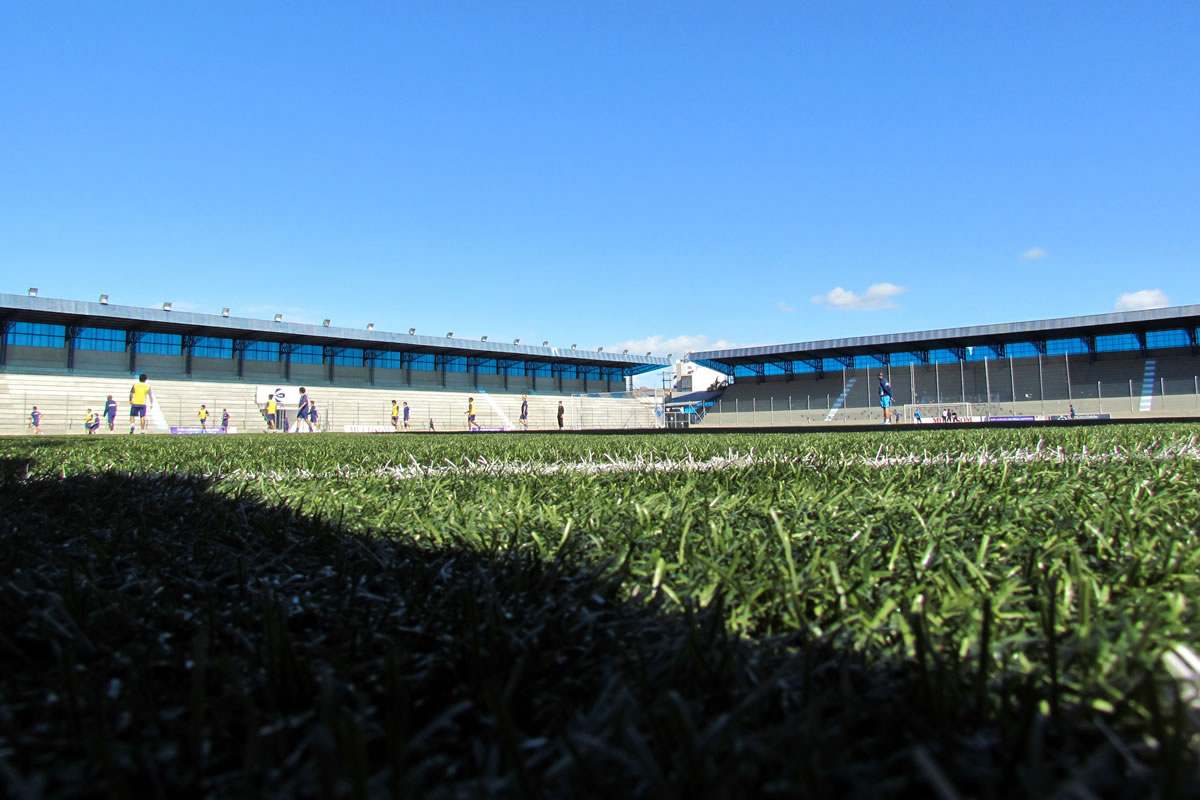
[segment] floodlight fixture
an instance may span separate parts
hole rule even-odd
[[[168,301],[162,304],[162,310],[165,312],[170,312],[172,309],[172,303]]]
[[[571,350],[572,348],[573,350],[577,348],[577,346],[574,342],[571,346]]]
[[[373,331],[375,327],[375,323],[371,322],[369,322],[367,326],[367,330],[369,331]]]
[[[624,355],[628,355],[629,351],[628,349],[624,349],[622,354]]]
[[[327,318],[323,320],[323,327],[329,327],[331,322],[331,320]]]
[[[99,304],[107,305],[109,301],[109,294],[101,294],[99,297]]]
[[[547,347],[549,344],[548,340],[544,340],[542,344],[543,347]]]
[[[651,356],[651,351],[647,351],[645,354],[646,358],[647,357]]]
[[[30,287],[28,290],[28,296],[33,297],[38,297],[38,289],[35,287]]]
[[[228,318],[230,315],[230,307],[223,307],[221,311],[222,317]]]
[[[276,313],[274,316],[274,321],[278,323],[283,321],[283,314],[281,313]]]
[[[481,342],[487,342],[488,338],[488,336],[487,335],[483,335],[481,338]]]
[[[446,336],[446,338],[453,338],[454,335],[452,331],[449,331]]]
[[[598,346],[596,352],[601,352],[603,351],[603,347],[601,345],[599,348]]]
[[[409,332],[408,330],[409,335],[415,335],[416,329],[415,327],[410,327]]]
[[[515,338],[513,342],[514,345],[518,345],[520,344],[520,340],[519,338]]]

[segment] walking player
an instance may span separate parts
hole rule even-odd
[[[892,401],[892,388],[884,373],[879,373],[879,380],[880,406],[883,410],[884,420],[883,424],[890,424],[892,417],[891,411]]]
[[[139,375],[138,382],[132,385],[129,395],[130,409],[130,434],[135,433],[135,420],[140,420],[140,427],[141,433],[145,434],[146,416],[148,408],[153,406],[153,393],[147,382],[148,376],[144,373]]]

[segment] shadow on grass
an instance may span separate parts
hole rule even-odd
[[[1194,789],[1194,762],[1166,753],[1148,770],[1077,708],[1053,722],[1037,711],[1044,698],[1026,685],[1005,686],[1003,704],[979,704],[976,677],[961,669],[942,669],[933,653],[921,663],[866,669],[857,653],[802,639],[751,644],[727,634],[720,605],[668,615],[657,603],[622,602],[619,572],[498,553],[413,547],[382,534],[364,536],[247,494],[231,496],[194,477],[106,475],[29,480],[18,463],[0,464],[0,783],[15,797],[555,796],[560,797],[924,796],[1181,795]]]

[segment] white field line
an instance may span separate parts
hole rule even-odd
[[[724,456],[697,459],[690,454],[682,458],[658,457],[652,454],[630,458],[615,458],[607,454],[578,461],[490,461],[482,457],[472,460],[465,457],[459,464],[444,458],[442,463],[422,464],[412,457],[409,464],[386,464],[376,467],[340,467],[322,472],[307,470],[257,472],[239,469],[219,475],[221,479],[244,480],[268,479],[275,480],[378,477],[406,480],[455,475],[487,476],[675,472],[690,473],[748,469],[753,467],[791,465],[830,469],[861,466],[880,468],[923,466],[1026,464],[1108,464],[1138,461],[1183,459],[1200,460],[1200,440],[1195,437],[1186,442],[1156,443],[1137,449],[1114,447],[1111,451],[1091,452],[1085,447],[1080,452],[1068,453],[1061,448],[1045,448],[1040,440],[1036,447],[1011,450],[981,450],[971,453],[906,453],[899,455],[885,453],[882,447],[875,457],[842,454],[826,458],[817,454],[745,453],[730,451]]]

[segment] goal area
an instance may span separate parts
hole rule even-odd
[[[898,422],[915,423],[919,420],[923,424],[927,423],[960,422],[971,422],[982,421],[986,418],[987,410],[987,404],[959,403],[932,403],[910,404],[894,409],[900,412]]]

